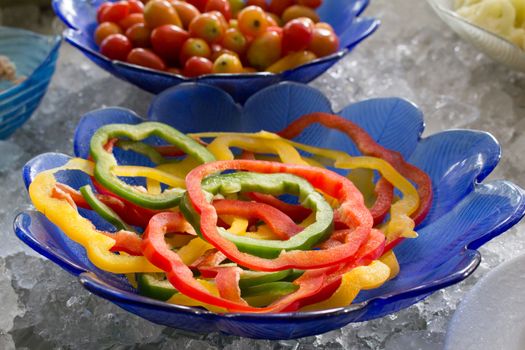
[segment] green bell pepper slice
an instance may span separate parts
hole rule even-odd
[[[119,124],[110,124],[102,127],[96,131],[91,140],[90,147],[90,152],[95,162],[94,176],[99,183],[115,194],[140,206],[151,209],[165,209],[177,206],[185,190],[180,188],[174,188],[168,189],[160,194],[152,194],[141,191],[137,188],[128,184],[112,173],[112,168],[118,166],[117,161],[111,152],[108,152],[104,147],[110,139],[117,138],[125,138],[132,141],[140,141],[152,136],[160,137],[171,144],[176,146],[181,150],[201,163],[206,163],[215,161],[214,156],[204,147],[196,141],[173,128],[165,124],[154,122],[145,122],[137,125]]]

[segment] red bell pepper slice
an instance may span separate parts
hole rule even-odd
[[[423,171],[417,167],[405,161],[400,153],[387,149],[380,145],[364,130],[354,123],[340,116],[319,112],[302,116],[290,124],[285,129],[278,133],[282,137],[292,139],[299,135],[309,126],[313,124],[318,123],[326,127],[339,130],[349,136],[355,143],[360,151],[365,155],[381,158],[388,162],[401,174],[415,183],[420,197],[420,206],[412,216],[416,225],[423,221],[431,208],[433,195],[431,178]]]
[[[373,225],[373,219],[364,204],[362,195],[350,180],[329,170],[315,167],[263,161],[241,160],[234,160],[230,161],[220,161],[204,164],[192,170],[186,177],[187,191],[191,202],[197,213],[201,215],[200,224],[203,237],[229,258],[240,265],[253,270],[271,272],[294,268],[305,270],[315,269],[351,261],[359,248],[366,240]],[[234,243],[221,236],[217,228],[217,213],[212,204],[208,202],[204,193],[201,188],[201,182],[206,176],[226,170],[252,171],[262,173],[288,173],[302,177],[308,181],[316,188],[337,199],[341,205],[336,214],[341,221],[353,230],[349,238],[343,245],[326,250],[296,251],[282,252],[276,259],[267,259],[240,252]]]

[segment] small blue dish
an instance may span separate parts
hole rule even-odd
[[[8,138],[13,132],[27,121],[38,106],[46,91],[54,71],[61,41],[60,36],[46,36],[19,29],[4,27],[0,27],[0,54],[8,57],[16,66],[18,76],[26,76],[25,80],[19,84],[8,87],[6,82],[1,85],[6,90],[0,91],[0,139]]]
[[[335,0],[325,1],[318,11],[322,20],[331,24],[340,38],[341,44],[341,50],[333,55],[321,58],[295,69],[276,74],[266,72],[245,74],[212,74],[196,78],[189,78],[179,75],[157,71],[119,61],[111,61],[99,53],[98,48],[93,39],[93,34],[96,28],[96,9],[105,0],[53,0],[53,7],[56,14],[71,29],[64,32],[65,40],[83,52],[89,59],[108,72],[141,88],[152,93],[157,94],[171,87],[186,82],[200,82],[219,87],[231,94],[236,101],[242,102],[259,90],[282,81],[309,82],[324,72],[352,50],[356,46],[374,32],[379,27],[379,21],[373,18],[362,18],[358,17],[368,5],[369,0],[347,0],[341,1]]]
[[[19,238],[35,250],[78,277],[85,288],[131,312],[156,323],[195,332],[219,332],[252,338],[273,339],[290,339],[314,335],[340,328],[351,322],[359,322],[385,316],[412,305],[440,289],[459,282],[473,273],[482,258],[477,248],[510,228],[525,215],[525,192],[513,183],[502,180],[482,182],[499,162],[501,151],[498,142],[489,133],[469,130],[452,130],[421,138],[424,125],[421,112],[410,102],[396,98],[366,100],[350,105],[337,113],[363,126],[381,145],[399,152],[412,163],[426,171],[432,177],[435,199],[428,217],[417,229],[420,237],[404,241],[395,251],[401,266],[400,275],[380,288],[360,293],[355,304],[348,307],[314,312],[275,314],[218,314],[200,309],[167,304],[138,295],[123,277],[104,272],[94,267],[87,258],[84,249],[70,240],[40,213],[32,211],[21,213],[14,222],[14,229]],[[149,110],[149,119],[167,123],[184,132],[205,131],[258,131],[262,129],[276,131],[303,114],[317,111],[332,112],[330,101],[317,90],[301,84],[283,83],[267,88],[252,96],[243,107],[235,103],[231,96],[216,87],[191,83],[171,88],[155,98]],[[76,156],[85,157],[89,154],[89,139],[98,128],[109,123],[139,123],[144,121],[132,111],[120,108],[107,108],[87,113],[80,122],[75,135],[74,148]],[[353,145],[341,133],[321,127],[311,127],[296,140],[312,145],[337,149],[357,154]],[[62,154],[50,153],[38,156],[26,164],[22,173],[27,187],[39,172],[64,164],[70,157]],[[63,172],[59,180],[77,189],[90,179],[75,172]],[[128,164],[140,162],[142,158],[130,152],[116,154],[120,162]],[[84,211],[100,229],[108,228],[108,224],[88,211]]]

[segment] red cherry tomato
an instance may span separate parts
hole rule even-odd
[[[170,62],[176,61],[180,54],[181,49],[185,41],[190,38],[189,33],[180,27],[173,25],[165,25],[154,29],[151,35],[151,42],[154,52]]]
[[[99,14],[99,22],[112,22],[117,23],[119,22],[129,15],[130,11],[129,4],[127,1],[118,1],[104,8]]]
[[[121,34],[122,32],[121,28],[116,24],[111,22],[102,22],[96,29],[94,35],[95,41],[97,45],[100,45],[104,39],[113,34]]]
[[[142,13],[132,13],[125,18],[119,22],[119,26],[125,31],[134,25],[140,23],[144,23],[144,17]]]
[[[134,47],[143,47],[141,48],[149,47],[151,43],[150,42],[151,31],[144,23],[140,23],[131,27],[126,31],[126,35]]]
[[[128,55],[133,48],[129,39],[125,36],[121,34],[112,34],[103,40],[100,46],[100,52],[109,59],[114,60],[126,61]]]
[[[97,12],[97,21],[98,23],[102,23],[103,22],[101,18],[102,18],[103,14],[108,8],[112,6],[112,3],[108,2],[104,2],[98,7]]]
[[[339,39],[336,34],[332,31],[328,29],[316,26],[313,33],[313,37],[307,49],[311,51],[318,57],[322,57],[330,55],[338,51],[339,49]]]
[[[324,1],[320,0],[296,0],[296,4],[304,6],[309,7],[314,9],[319,7],[322,3]]]
[[[205,8],[205,12],[215,11],[219,11],[224,17],[227,21],[232,18],[232,14],[230,4],[228,0],[208,0],[208,1]]]
[[[261,34],[265,32],[268,25],[266,17],[266,13],[259,7],[255,6],[249,6],[244,9],[238,14],[238,26],[240,31],[245,35],[256,37]]]
[[[212,50],[211,61],[215,62],[221,55],[226,54],[233,55],[237,57],[238,57],[238,54],[237,53],[230,50],[224,48],[219,45],[212,45]]]
[[[208,1],[209,0],[187,0],[185,1],[196,7],[200,12],[204,12],[205,10],[206,5]]]
[[[289,7],[293,5],[295,1],[293,0],[271,0],[271,1],[268,7],[268,10],[278,16],[281,16],[284,11]]]
[[[312,40],[315,26],[313,21],[311,19],[304,17],[301,18],[293,19],[286,24],[283,29],[283,50],[285,55],[291,51],[297,51],[306,49],[309,45]]]
[[[162,71],[166,69],[166,65],[162,59],[152,51],[148,49],[138,48],[134,48],[136,49],[131,50],[127,57],[127,62],[133,64],[142,66],[157,70],[161,70]]]
[[[177,12],[181,20],[184,27],[184,28],[188,28],[192,20],[199,15],[200,15],[200,11],[194,6],[189,3],[181,1],[175,0],[170,1]]]
[[[144,9],[144,5],[141,1],[135,0],[128,0],[129,6],[129,11],[131,14],[134,13],[143,13]]]
[[[204,13],[195,18],[190,24],[189,28],[190,34],[193,37],[200,38],[205,40],[209,43],[215,43],[221,41],[225,31],[225,27],[220,18],[216,15],[212,13]]]
[[[187,60],[184,67],[183,74],[188,77],[195,77],[203,75],[212,73],[213,66],[213,62],[208,59],[203,57],[193,56]]]
[[[184,66],[187,60],[192,57],[195,56],[209,58],[211,57],[211,48],[205,40],[198,38],[190,38],[184,43],[181,49],[180,58],[180,63]]]

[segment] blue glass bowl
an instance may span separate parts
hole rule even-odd
[[[0,139],[4,139],[10,136],[13,132],[27,121],[38,106],[46,91],[54,71],[61,41],[60,36],[46,36],[19,29],[4,27],[0,27],[0,54],[8,57],[17,66],[17,74],[28,78],[21,83],[13,86],[8,82],[0,82],[0,88],[6,89],[0,92]]]
[[[280,74],[267,73],[233,74],[213,74],[197,78],[187,78],[183,76],[153,70],[119,61],[111,61],[98,52],[98,48],[93,39],[93,34],[96,27],[96,8],[105,0],[53,0],[53,8],[60,19],[71,29],[66,31],[64,35],[66,40],[81,51],[91,60],[99,66],[114,75],[156,95],[168,88],[185,82],[196,81],[220,87],[231,94],[236,101],[244,102],[247,98],[263,88],[284,81],[292,81],[304,83],[309,82],[324,72],[352,50],[356,46],[375,31],[378,27],[379,21],[372,18],[357,18],[368,5],[369,0],[327,0],[318,11],[322,20],[331,24],[341,39],[341,50],[335,54],[322,58],[292,70],[286,71]]]
[[[433,181],[435,200],[427,218],[418,228],[419,238],[405,241],[395,250],[401,266],[399,276],[378,289],[361,293],[354,305],[344,308],[313,312],[277,314],[217,314],[196,308],[172,305],[139,296],[123,277],[104,272],[94,267],[87,259],[83,248],[71,241],[41,214],[36,212],[23,212],[16,219],[14,225],[17,236],[35,250],[78,277],[87,289],[131,312],[156,323],[195,332],[222,332],[251,338],[280,339],[296,338],[318,334],[342,327],[347,324],[381,317],[412,305],[438,290],[463,280],[475,270],[481,258],[477,248],[516,224],[525,215],[525,192],[510,182],[501,180],[482,182],[500,160],[500,146],[494,138],[486,132],[467,130],[450,130],[421,139],[424,124],[421,112],[410,102],[396,98],[367,100],[350,105],[337,113],[363,126],[382,146],[399,151],[412,163],[427,171]],[[165,122],[185,132],[209,130],[236,131],[280,130],[291,121],[306,113],[317,111],[332,112],[330,102],[318,91],[310,87],[293,83],[283,83],[265,89],[254,95],[241,107],[225,92],[212,86],[185,84],[168,90],[154,99],[149,112],[149,119]],[[132,111],[120,108],[107,108],[87,113],[80,122],[75,135],[74,149],[77,156],[88,156],[90,136],[103,125],[110,123],[139,123],[144,121]],[[341,133],[321,127],[311,127],[296,140],[312,145],[333,148],[357,154],[353,145]],[[40,171],[63,165],[70,158],[64,154],[48,153],[31,160],[24,168],[23,175],[27,186]],[[60,180],[76,188],[88,182],[88,178],[76,172],[63,172]],[[125,164],[147,162],[134,153],[123,152],[116,155]],[[84,211],[100,229],[107,229],[109,225],[89,211]]]

